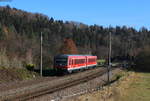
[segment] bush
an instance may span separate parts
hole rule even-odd
[[[27,70],[33,71],[35,66],[34,64],[27,64],[26,67]]]

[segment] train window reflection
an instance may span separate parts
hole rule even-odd
[[[56,59],[55,63],[57,64],[66,65],[67,65],[67,59]]]

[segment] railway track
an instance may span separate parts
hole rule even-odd
[[[85,75],[79,75],[75,76],[73,75],[69,76],[64,79],[58,79],[58,80],[53,82],[52,80],[51,83],[43,84],[39,85],[35,87],[30,87],[24,88],[21,90],[14,93],[9,93],[7,94],[9,95],[5,94],[5,97],[2,97],[2,101],[21,101],[19,100],[23,101],[31,99],[35,97],[41,96],[43,95],[52,93],[66,88],[69,87],[85,82],[102,75],[107,72],[107,69],[105,68],[96,68],[95,70],[89,71],[90,72],[83,74]],[[1,100],[1,95],[0,98]]]

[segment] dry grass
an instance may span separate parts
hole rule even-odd
[[[100,91],[98,91],[91,93],[83,95],[80,96],[73,99],[68,100],[71,101],[150,101],[150,73],[142,73],[128,72],[124,72],[124,76],[117,82],[110,86],[104,87],[104,89]]]
[[[1,49],[0,52],[0,68],[23,68],[23,65],[21,60],[16,57],[15,57],[11,59],[7,56],[5,49]]]
[[[3,83],[10,82],[19,81],[32,79],[37,76],[39,75],[37,73],[31,72],[25,69],[10,68],[0,68],[0,84]]]

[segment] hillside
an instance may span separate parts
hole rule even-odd
[[[135,29],[131,27],[124,26],[120,26],[104,28],[103,26],[95,25],[91,25],[89,26],[82,23],[78,23],[73,21],[67,21],[65,22],[61,20],[54,20],[54,19],[42,14],[36,13],[32,13],[21,10],[15,8],[11,8],[8,6],[4,7],[0,7],[0,53],[4,53],[5,51],[5,60],[7,57],[10,61],[14,59],[21,63],[21,68],[25,66],[27,64],[34,64],[37,68],[39,67],[40,59],[40,34],[42,31],[43,35],[43,41],[44,39],[43,48],[43,60],[44,68],[47,68],[52,67],[53,63],[53,58],[56,54],[60,54],[61,53],[61,49],[63,45],[66,38],[73,41],[70,42],[75,43],[78,51],[78,54],[90,54],[97,55],[99,59],[100,58],[107,58],[108,54],[108,35],[110,31],[112,34],[112,57],[121,56],[135,57],[135,56],[139,54],[143,47],[148,46],[150,45],[150,31],[143,27],[138,31]],[[4,64],[0,64],[1,67]]]
[[[0,68],[0,84],[5,84],[19,81],[28,80],[32,79],[36,77],[40,77],[39,76],[37,73],[29,71],[25,69],[21,69],[9,68]]]

